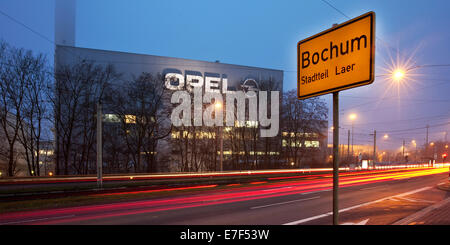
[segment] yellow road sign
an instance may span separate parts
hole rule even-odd
[[[298,42],[297,48],[298,54],[298,62],[297,66],[298,74],[298,99],[304,99],[351,88],[371,84],[374,79],[375,34],[375,12],[369,12],[365,14]]]

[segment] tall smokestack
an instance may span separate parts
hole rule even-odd
[[[55,43],[58,45],[75,46],[75,37],[76,31],[75,33],[76,21],[76,0],[55,0]]]

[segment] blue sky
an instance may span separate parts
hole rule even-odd
[[[84,47],[185,58],[261,67],[285,70],[284,89],[296,89],[296,45],[298,41],[330,27],[334,23],[341,23],[349,19],[321,0],[285,1],[173,1],[77,0],[76,46]],[[367,134],[376,129],[381,137],[383,132],[421,127],[449,122],[450,117],[448,92],[450,88],[450,67],[417,69],[415,78],[406,84],[394,85],[389,80],[377,78],[372,85],[341,92],[341,143],[346,143],[346,131],[349,127],[348,114],[357,113],[359,118],[355,122],[355,144],[371,144],[372,137]],[[416,65],[437,64],[450,64],[450,14],[450,1],[444,0],[414,1],[392,0],[371,1],[367,0],[327,0],[351,19],[369,11],[376,12],[376,33],[377,37],[376,70],[377,75],[382,74],[391,54],[394,58],[400,52],[400,61],[410,57]],[[54,40],[54,0],[1,0],[0,10],[18,20],[47,38]],[[47,54],[48,60],[53,61],[53,44],[0,14],[0,38],[15,46]],[[378,140],[380,148],[399,148],[403,139],[410,141],[414,139],[421,145],[425,141],[425,129],[402,132],[393,132],[389,141]],[[430,141],[442,139],[449,125],[430,127]],[[324,95],[323,99],[330,105],[331,95]]]

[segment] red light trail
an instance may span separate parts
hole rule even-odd
[[[0,214],[0,224],[13,224],[21,222],[21,224],[54,224],[81,221],[135,214],[155,212],[196,207],[229,203],[291,195],[320,191],[332,190],[332,178],[328,177],[329,173],[322,175],[315,175],[315,177],[323,177],[319,179],[313,179],[291,180],[283,182],[268,183],[264,181],[252,182],[255,186],[236,186],[230,189],[222,189],[213,191],[217,185],[210,185],[142,191],[101,194],[96,194],[92,196],[128,195],[161,191],[171,191],[195,189],[205,189],[210,191],[185,197],[178,197],[180,196],[139,201],[133,201],[100,205],[94,205],[78,207],[46,210],[20,212]],[[447,167],[439,168],[423,168],[407,169],[392,171],[375,171],[372,173],[344,173],[340,174],[340,188],[352,186],[403,179],[422,176],[444,173],[448,171]]]

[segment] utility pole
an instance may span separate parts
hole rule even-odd
[[[403,140],[402,153],[403,159],[405,159],[405,140]]]
[[[374,130],[374,142],[373,157],[373,169],[375,169],[376,155],[376,130]]]
[[[415,163],[417,164],[418,163],[417,158],[417,143],[413,144],[415,145]]]
[[[97,152],[97,186],[100,190],[102,187],[102,106],[100,102],[97,102],[97,130],[96,134],[97,138],[97,146],[96,144]]]
[[[350,129],[348,129],[348,139],[347,154],[347,161],[351,160],[350,159]]]
[[[351,148],[352,157],[354,155],[354,151],[353,147],[354,143],[353,139],[354,129],[354,123],[352,120],[352,125],[351,140],[351,144],[352,150]]]
[[[376,131],[375,129],[373,134],[369,134],[371,135],[375,136],[374,137],[373,154],[373,160],[372,167],[375,168],[376,154]]]
[[[223,171],[223,126],[220,126],[220,137],[219,135],[220,139],[220,171]]]
[[[426,139],[425,154],[428,161],[428,143],[429,145],[428,141],[428,137],[429,125],[426,125]]]

